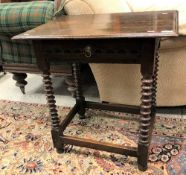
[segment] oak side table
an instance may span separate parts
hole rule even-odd
[[[112,152],[137,157],[138,161],[138,168],[143,171],[147,170],[148,150],[151,138],[156,112],[157,70],[158,72],[158,50],[160,46],[160,42],[162,38],[174,37],[178,36],[178,15],[177,11],[156,11],[157,12],[122,13],[106,14],[88,15],[66,16],[59,17],[48,23],[14,37],[13,39],[32,40],[36,54],[38,66],[43,73],[43,77],[46,95],[51,117],[52,127],[51,132],[54,145],[58,152],[63,152],[64,148],[64,144],[69,144]],[[122,105],[104,104],[94,102],[86,101],[83,95],[81,87],[79,67],[80,63],[108,63],[113,64],[117,63],[124,64],[141,64],[142,86],[141,104],[139,107]],[[80,116],[80,118],[84,118],[86,113],[85,108],[125,112],[136,114],[140,114],[140,121],[138,147],[126,147],[119,145],[85,139],[64,135],[63,132],[77,112]],[[50,74],[50,61],[52,60],[69,63],[72,63],[73,72],[76,88],[76,103],[64,120],[60,122],[58,117]],[[122,80],[122,76],[117,78]]]

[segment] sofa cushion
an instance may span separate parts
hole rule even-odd
[[[19,41],[11,40],[9,36],[1,36],[0,34],[1,47],[2,51],[0,52],[1,54],[0,56],[4,64],[5,63],[19,63],[32,64],[36,64],[36,58],[34,52],[33,46],[31,41]]]
[[[35,1],[31,2],[11,3],[4,3],[0,4],[0,34],[5,34],[14,35],[17,33],[25,32],[25,31],[47,22],[47,21],[52,19],[54,14],[54,2],[50,1]]]
[[[2,46],[1,44],[0,51],[0,63],[3,62],[3,64],[36,64],[36,58],[35,53],[33,47],[33,45],[31,41],[22,40],[11,40],[9,36],[1,36],[0,34],[0,39]],[[68,65],[63,63],[65,62],[57,61],[52,61],[51,64],[54,65]]]
[[[69,15],[89,14],[100,13],[110,13],[125,12],[129,12],[131,11],[128,5],[125,1],[126,0],[64,0],[64,4],[63,4],[65,12]]]
[[[140,67],[141,66],[137,65],[108,64],[91,64],[91,68],[94,76],[96,80],[98,87],[101,101],[107,101],[107,102],[138,106],[140,103],[141,80]],[[186,61],[185,56],[186,58],[186,50],[182,48],[181,49],[173,50],[169,49],[169,51],[163,52],[160,49],[160,57],[158,77],[157,106],[177,106],[186,105]]]
[[[179,34],[182,35],[186,35],[186,1],[184,0],[126,0],[128,5],[129,6],[131,11],[136,12],[148,11],[163,10],[178,10],[179,18]]]
[[[173,51],[173,50],[182,49],[186,48],[186,38],[184,35],[183,37],[179,37],[173,38],[162,40],[160,49],[161,49],[162,52]]]

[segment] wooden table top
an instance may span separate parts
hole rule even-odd
[[[123,13],[103,14],[89,15],[85,15],[65,16],[59,17],[49,22],[31,30],[19,35],[12,38],[14,39],[33,39],[31,40],[40,39],[76,39],[99,38],[129,38],[152,37],[157,37],[178,36],[178,11],[158,11],[156,12],[141,12]]]

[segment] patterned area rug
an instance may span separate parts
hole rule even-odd
[[[136,158],[89,149],[66,145],[64,154],[57,154],[52,145],[50,131],[50,121],[46,105],[29,104],[17,102],[4,101],[0,101],[0,175],[19,175],[23,174],[54,175],[139,175],[186,175],[186,120],[182,119],[174,118],[174,116],[158,115],[150,149],[149,163],[149,167],[147,171],[143,173],[138,171]],[[76,116],[74,119],[66,130],[66,134],[81,137],[114,143],[129,146],[136,146],[138,131],[138,124],[136,121],[139,116],[112,112],[87,110],[87,119],[81,120]],[[59,107],[58,109],[62,120],[69,110],[69,108]],[[133,120],[128,120],[129,118],[133,118]]]

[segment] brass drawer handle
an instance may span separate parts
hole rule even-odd
[[[84,49],[84,53],[83,51],[85,57],[90,58],[92,55],[92,48],[90,46],[86,46]]]

